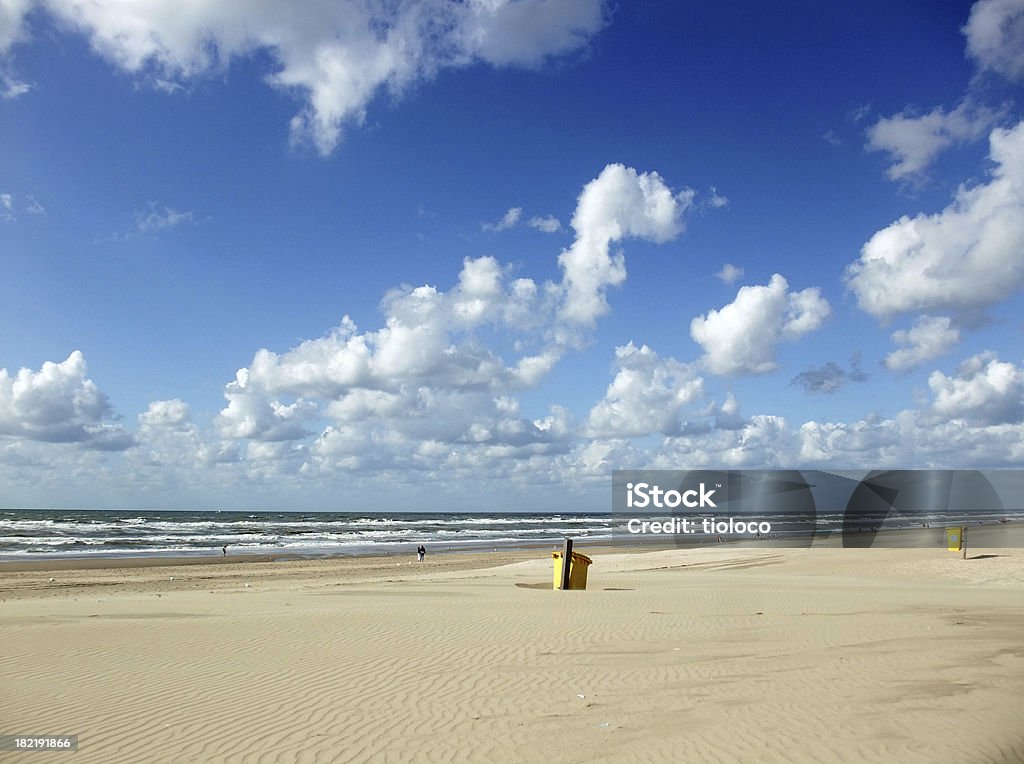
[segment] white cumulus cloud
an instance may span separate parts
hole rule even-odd
[[[24,367],[12,377],[6,369],[0,369],[0,440],[5,436],[52,443],[78,443],[88,448],[100,450],[123,450],[134,445],[134,440],[124,428],[110,422],[114,415],[107,396],[86,376],[87,369],[84,355],[76,349],[63,363],[45,362],[37,373]]]
[[[620,164],[610,164],[582,190],[571,224],[577,235],[573,244],[559,256],[566,294],[559,316],[570,322],[589,327],[608,310],[605,294],[607,287],[621,284],[627,278],[623,253],[612,251],[612,245],[626,238],[640,238],[663,243],[681,234],[684,229],[683,217],[693,204],[694,192],[690,188],[674,194],[657,173],[641,173]]]
[[[593,480],[601,452],[628,459],[640,453],[625,442],[629,437],[680,432],[680,414],[704,394],[694,367],[634,345],[618,348],[614,377],[604,398],[578,423],[565,407],[556,402],[546,412],[521,412],[517,394],[537,386],[592,327],[579,323],[607,309],[602,294],[609,281],[600,277],[587,283],[603,308],[586,316],[565,308],[579,297],[588,264],[600,269],[608,258],[624,265],[624,254],[610,247],[633,236],[659,242],[681,234],[692,192],[674,193],[657,174],[610,164],[581,192],[574,220],[574,261],[562,252],[562,278],[541,283],[518,274],[492,257],[465,258],[456,282],[445,290],[429,284],[392,288],[379,304],[384,319],[376,329],[361,329],[347,317],[325,335],[298,343],[285,353],[261,348],[224,388],[225,405],[205,426],[196,423],[182,399],[156,400],[137,416],[137,432],[130,434],[118,424],[107,399],[87,377],[81,353],[75,353],[62,363],[0,376],[0,478],[28,462],[41,468],[58,463],[52,442],[78,443],[95,452],[137,446],[104,475],[122,471],[145,496],[174,495],[174,491],[204,493],[277,483],[310,487],[364,469],[366,475],[419,475],[408,484],[463,475],[467,479],[505,479],[534,485],[566,474]],[[153,205],[139,227],[160,231],[189,218],[168,207]],[[19,197],[9,195],[11,208],[19,209]]]
[[[775,350],[779,342],[792,341],[819,328],[831,313],[830,307],[817,288],[810,288],[797,292],[790,291],[786,279],[775,273],[766,286],[747,286],[740,288],[733,303],[693,319],[690,328],[691,337],[706,351],[702,361],[710,372],[721,375],[765,373],[776,369]]]
[[[615,349],[616,373],[602,400],[591,409],[583,429],[587,436],[601,438],[622,438],[658,433],[672,436],[680,431],[680,415],[685,408],[703,396],[703,381],[691,366],[669,358],[660,358],[657,353],[645,345],[639,348],[630,343]]]
[[[310,141],[322,155],[330,154],[339,143],[344,125],[363,123],[369,101],[383,89],[397,94],[447,67],[465,67],[481,61],[494,66],[538,67],[548,59],[582,49],[607,22],[603,0],[469,0],[463,3],[452,0],[306,0],[299,13],[290,4],[269,0],[182,3],[175,0],[80,2],[2,0],[0,7],[0,56],[25,37],[24,16],[34,7],[44,8],[60,23],[85,35],[94,51],[121,70],[148,80],[155,87],[172,93],[194,77],[225,71],[233,59],[264,52],[277,66],[266,82],[301,99],[305,103],[289,124],[294,142]],[[4,87],[11,94],[21,85],[8,76]]]
[[[797,447],[797,434],[793,432],[784,417],[759,413],[744,421],[731,423],[728,429],[712,428],[691,434],[665,438],[656,451],[645,455],[644,468],[677,470],[683,464],[693,467],[759,468],[788,467],[795,463],[794,457]]]
[[[900,181],[917,180],[940,152],[955,144],[975,141],[993,126],[1001,113],[966,100],[949,113],[941,107],[937,107],[927,114],[917,115],[907,112],[881,119],[868,129],[868,150],[888,152],[894,163],[887,169],[887,175],[891,180]]]
[[[189,405],[177,398],[170,400],[164,400],[154,401],[149,404],[147,411],[139,415],[138,419],[142,428],[165,429],[176,430],[189,427],[191,423],[191,414]]]
[[[891,180],[916,182],[922,179],[926,170],[938,154],[951,146],[976,140],[1006,115],[1006,105],[991,107],[984,104],[985,90],[979,86],[980,78],[975,77],[960,103],[950,112],[940,106],[925,114],[919,114],[909,108],[894,116],[881,118],[867,130],[868,149],[888,152],[894,162],[886,172]],[[966,52],[976,63],[980,72],[991,71],[1013,82],[1024,79],[1024,0],[979,0],[973,6],[967,23],[962,30],[966,37]]]
[[[905,442],[912,442],[913,438],[906,430],[914,425],[913,419],[904,416],[904,424],[894,420],[866,419],[851,423],[810,421],[803,424],[799,432],[799,449],[797,457],[801,463],[811,465],[833,462],[847,465],[864,465],[868,466],[915,463],[907,461]]]
[[[1024,280],[1024,121],[1010,130],[995,129],[990,136],[991,157],[995,165],[989,182],[959,190],[952,204],[938,214],[905,216],[875,234],[863,247],[860,258],[846,269],[846,280],[863,310],[883,320],[904,312],[970,311],[991,306],[1019,289]]]
[[[887,368],[896,371],[903,371],[916,367],[925,362],[944,354],[954,347],[960,338],[959,330],[948,317],[920,316],[911,329],[895,331],[890,338],[900,348],[886,356],[884,363]]]
[[[472,0],[451,10],[455,18],[456,28],[452,34],[461,52],[462,58],[477,57],[493,65],[536,67],[548,57],[581,48],[605,22],[604,3],[591,0],[567,3],[561,0]],[[437,13],[441,10],[439,2],[429,3],[429,12]]]
[[[963,30],[967,38],[967,52],[978,64],[980,68],[993,71],[1012,81],[1024,80],[1024,0],[979,0],[972,8],[968,21]]]
[[[930,375],[928,383],[934,397],[930,411],[945,420],[962,419],[972,424],[991,425],[1019,423],[1024,419],[1024,370],[1011,363],[999,361],[993,353],[981,353],[962,363],[955,377],[948,376],[937,370]]]
[[[364,332],[346,316],[334,330],[279,354],[262,348],[225,388],[227,403],[215,420],[216,435],[228,442],[297,443],[319,429],[322,435],[305,452],[280,447],[299,474],[324,474],[337,470],[409,467],[418,470],[467,469],[472,462],[484,469],[565,453],[578,430],[565,409],[554,404],[545,416],[527,417],[518,412],[517,392],[536,386],[574,345],[604,309],[603,289],[620,278],[608,278],[610,261],[624,267],[623,253],[610,254],[610,244],[632,236],[663,242],[681,233],[692,192],[673,193],[656,173],[641,174],[620,165],[610,165],[582,191],[574,218],[576,242],[561,255],[562,281],[540,283],[518,276],[491,256],[465,259],[456,284],[445,290],[432,285],[402,286],[389,291],[382,300],[383,326]],[[587,418],[592,433],[673,431],[680,408],[702,393],[701,381],[690,368],[671,359],[659,359],[648,347],[619,349],[617,375],[604,401]],[[523,219],[516,206],[504,215],[503,224],[516,225]],[[501,353],[486,338],[504,337]]]
[[[221,436],[227,439],[250,439],[267,442],[274,442],[300,439],[311,434],[306,428],[306,422],[317,414],[315,405],[300,399],[290,404],[285,404],[278,400],[251,393],[247,386],[249,372],[243,368],[238,373],[235,381],[227,385],[225,394],[228,404],[217,417],[216,425]]]
[[[314,454],[338,456],[344,443],[359,451],[368,438],[380,448],[404,447],[423,438],[447,442],[496,442],[525,437],[546,438],[497,403],[511,392],[536,384],[556,363],[561,353],[523,350],[510,364],[475,339],[476,330],[493,325],[539,340],[539,322],[554,314],[554,301],[528,279],[510,279],[494,258],[465,259],[457,285],[445,293],[432,286],[404,287],[390,291],[381,303],[386,323],[376,331],[361,332],[347,316],[329,335],[306,341],[284,354],[261,349],[224,392],[229,403],[217,419],[222,437],[279,441],[305,438],[312,420],[321,416],[336,422],[327,440],[317,444]],[[368,458],[353,452],[351,459]]]

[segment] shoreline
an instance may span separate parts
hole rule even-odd
[[[415,542],[409,542],[408,548],[381,549],[316,547],[307,552],[258,550],[222,555],[217,551],[182,554],[172,553],[98,553],[88,556],[0,557],[0,573],[147,568],[342,560],[400,560],[415,556]],[[737,549],[761,549],[840,548],[849,550],[879,548],[945,548],[945,526],[882,529],[875,532],[852,533],[845,537],[841,530],[783,539],[760,540],[750,539],[729,539],[719,543],[707,540],[682,542],[677,535],[649,535],[601,537],[588,541],[586,537],[574,538],[575,551],[584,553],[588,550],[607,550],[631,553],[667,549],[697,549],[724,546]],[[561,548],[561,539],[549,539],[499,543],[482,541],[466,542],[453,546],[428,546],[428,557],[499,554],[514,552],[556,551]],[[967,549],[1024,548],[1024,521],[968,525]]]
[[[544,544],[536,546],[498,547],[429,551],[425,560],[419,563],[412,552],[400,554],[294,556],[290,555],[249,555],[43,560],[0,564],[0,601],[5,602],[35,598],[124,595],[198,590],[229,591],[252,585],[289,586],[301,581],[317,586],[338,583],[367,583],[477,574],[515,564],[524,564],[548,572],[540,581],[550,581],[551,553],[561,547]],[[873,560],[903,555],[909,560],[927,561],[937,571],[964,561],[959,554],[934,543],[937,529],[905,529],[891,533],[889,540],[870,547],[844,547],[839,536],[817,539],[813,545],[785,546],[769,542],[741,542],[683,545],[658,543],[656,537],[639,544],[611,543],[588,544],[575,540],[574,551],[593,558],[591,580],[604,574],[608,562],[616,568],[645,565],[662,557],[674,559],[673,568],[699,567],[706,558],[794,560],[801,559],[831,559],[834,568],[856,570]],[[1024,523],[987,526],[993,535],[987,544],[973,543],[969,535],[967,562],[999,559],[1000,564],[1024,556]],[[989,564],[988,570],[1002,569]]]
[[[0,559],[0,575],[7,572],[30,572],[35,571],[123,569],[240,564],[376,560],[387,561],[407,561],[415,557],[415,546],[411,544],[408,550],[377,550],[356,554],[348,552],[327,552],[304,553],[292,552],[270,553],[263,551],[222,555],[218,553],[181,555],[173,554],[124,555],[110,556],[97,554],[89,557],[48,557],[41,559]],[[524,543],[495,545],[491,543],[443,548],[428,548],[427,561],[437,557],[454,557],[523,552],[535,554],[540,551],[561,549],[561,545],[544,542],[522,542]],[[590,544],[574,539],[577,546],[576,550],[615,548],[615,544],[608,542]]]

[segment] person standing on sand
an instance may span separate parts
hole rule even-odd
[[[227,545],[224,545],[222,548],[222,556],[225,556],[226,558],[227,550]]]
[[[425,547],[421,544],[417,550],[417,557],[418,561],[423,561],[425,554]]]

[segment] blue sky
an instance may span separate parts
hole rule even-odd
[[[102,2],[79,7],[41,0],[0,1],[0,506],[463,509],[606,508],[613,468],[992,467],[1024,465],[1024,122],[1024,1],[792,4],[501,0],[305,3],[301,15],[279,3]]]

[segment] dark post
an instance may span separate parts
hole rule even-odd
[[[962,553],[962,559],[967,560],[967,542],[966,544],[967,526],[965,525],[961,527],[961,535],[960,537]]]
[[[572,538],[565,538],[562,556],[563,563],[560,589],[565,590],[569,589],[570,574],[572,557],[572,551],[573,543]]]

